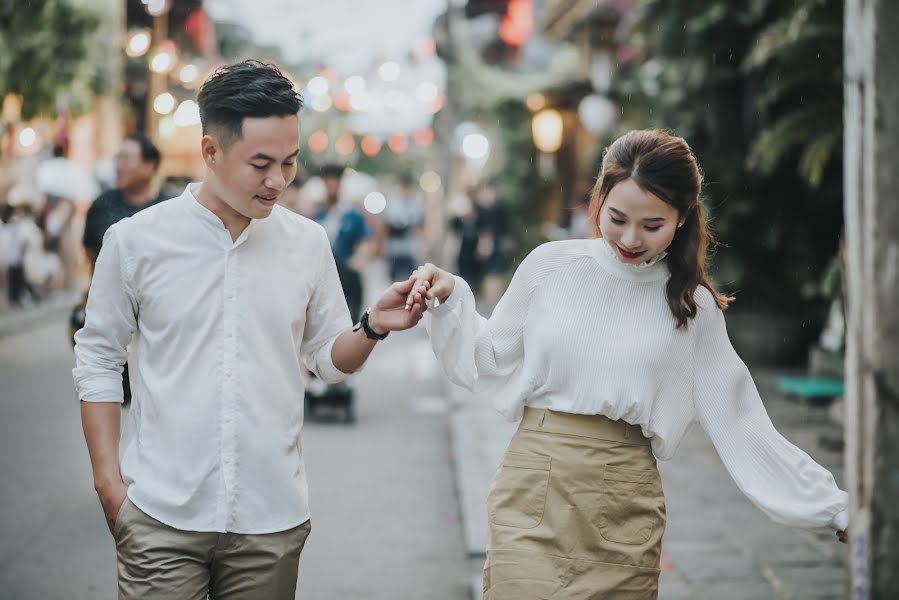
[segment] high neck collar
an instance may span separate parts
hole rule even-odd
[[[635,264],[623,261],[608,241],[601,237],[591,241],[591,247],[594,258],[608,271],[624,279],[639,281],[654,281],[669,277],[669,272],[665,259],[667,253],[663,252],[647,261]]]

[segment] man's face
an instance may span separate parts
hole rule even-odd
[[[240,215],[253,219],[259,219],[269,216],[280,195],[294,178],[297,171],[296,159],[299,152],[299,130],[297,115],[283,117],[244,118],[241,137],[224,144],[216,142],[216,154],[210,166],[214,174],[214,189],[217,196]]]
[[[126,139],[122,144],[115,158],[115,165],[116,177],[115,184],[116,188],[126,191],[147,186],[151,182],[156,170],[156,163],[151,161],[144,161],[138,141]]]

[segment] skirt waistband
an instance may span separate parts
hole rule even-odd
[[[638,426],[632,425],[620,420],[612,420],[602,415],[584,415],[553,411],[548,409],[540,409],[525,407],[523,417],[520,424],[521,429],[586,437],[611,441],[634,445],[651,445],[651,440],[642,434],[642,429]]]

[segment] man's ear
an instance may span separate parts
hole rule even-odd
[[[201,143],[201,154],[206,165],[209,169],[214,169],[217,161],[221,161],[222,153],[218,140],[214,136],[207,134],[203,136]]]

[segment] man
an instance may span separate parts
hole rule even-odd
[[[93,270],[106,232],[113,224],[165,199],[163,194],[156,191],[154,180],[159,168],[161,156],[157,147],[143,133],[133,133],[125,138],[115,157],[115,187],[97,197],[91,205],[86,217],[82,243]],[[73,311],[70,318],[70,332],[72,336],[83,327],[87,297],[86,293],[84,299]],[[123,404],[130,404],[131,390],[128,367],[125,363],[122,377],[124,397]]]
[[[413,190],[413,179],[410,174],[404,173],[400,178],[398,192],[391,197],[381,217],[388,228],[387,251],[391,280],[398,280],[414,270],[418,264],[418,238],[425,221],[425,211],[421,195]]]
[[[326,192],[325,202],[320,208],[315,220],[323,226],[328,235],[336,263],[340,280],[352,317],[356,319],[361,311],[363,289],[361,272],[371,252],[370,232],[364,217],[354,203],[341,197],[341,181],[345,167],[335,164],[325,164],[320,170],[320,176],[325,186]]]
[[[320,226],[275,204],[294,176],[299,148],[298,114],[302,99],[276,67],[250,61],[221,69],[203,84],[198,97],[203,135],[200,147],[206,168],[202,183],[189,185],[180,197],[158,204],[109,228],[96,264],[84,328],[77,333],[75,380],[96,489],[117,548],[119,598],[294,599],[299,557],[311,528],[301,436],[304,386],[300,370],[300,357],[325,381],[339,381],[362,366],[377,342],[390,331],[412,327],[421,317],[421,295],[410,311],[403,308],[413,280],[392,285],[356,327],[352,326],[326,235]],[[137,331],[139,384],[134,398],[135,430],[119,457],[120,373],[131,332]]]
[[[134,133],[125,138],[115,158],[115,188],[101,194],[91,205],[87,214],[82,242],[93,268],[102,245],[105,232],[115,223],[165,199],[165,197],[154,189],[154,179],[158,171],[160,162],[160,151],[144,134]]]

